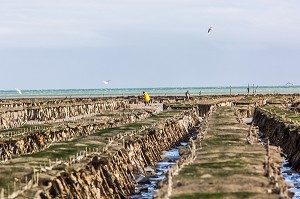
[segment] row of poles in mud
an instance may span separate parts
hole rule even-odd
[[[48,129],[49,129],[53,128],[49,126],[35,126],[31,127],[28,127],[28,133],[27,131],[22,129],[22,135],[32,133],[38,131],[40,132],[45,131]],[[106,124],[109,124],[109,127],[100,127],[95,128],[91,131],[87,130],[88,131],[83,134],[88,135],[89,135],[96,132],[97,130],[101,130],[104,128],[118,127],[119,126],[123,124],[128,124],[126,123],[130,122],[125,120],[120,123],[110,124],[109,122]],[[7,161],[13,158],[13,155],[17,153],[10,153],[6,156],[4,158],[3,151],[3,150],[0,146],[0,153],[1,159],[0,159],[2,163]],[[143,118],[146,118],[152,115],[147,112],[145,112],[134,118],[134,121],[140,121],[142,117]],[[90,123],[90,119],[89,118],[85,118],[85,119],[80,120],[82,124]],[[60,140],[68,140],[71,138],[68,136],[66,137],[61,137]],[[12,140],[8,140],[9,143]],[[46,148],[49,147],[47,144]],[[67,125],[67,124],[68,123],[64,124]],[[1,136],[1,132],[0,134]]]
[[[58,166],[64,164],[70,166],[75,163],[79,163],[86,157],[97,155],[101,155],[101,147],[98,148],[94,147],[92,148],[86,147],[84,151],[79,152],[74,155],[70,156],[64,160],[56,158],[55,162],[49,159],[49,163],[46,167],[45,163],[43,167],[41,164],[39,168],[33,168],[33,173],[29,178],[32,179],[28,180],[28,176],[25,176],[25,180],[22,184],[21,179],[14,179],[12,182],[8,183],[7,188],[1,188],[0,193],[0,199],[9,198],[14,198],[29,189],[33,187],[38,185],[40,173],[46,172],[53,169]],[[125,141],[125,137],[131,137],[145,130],[148,127],[142,126],[135,130],[124,132],[126,133],[120,133],[115,136],[108,138],[108,142],[102,149],[102,153],[106,153],[109,147],[115,142],[121,139],[124,146]],[[150,127],[151,129],[155,124]]]
[[[104,111],[109,111],[118,110],[126,108],[129,108],[129,103],[127,99],[122,101],[115,101],[94,103],[90,106],[86,105],[79,105],[81,106],[74,105],[58,107],[38,107],[34,109],[8,110],[3,112],[0,108],[0,129],[6,129],[15,128],[23,125],[29,123],[34,123],[37,121],[41,121],[38,123],[42,123],[45,121],[53,121],[54,118],[58,118],[54,122],[65,119],[83,115],[87,115],[95,113],[100,113]]]
[[[175,164],[169,167],[168,170],[167,180],[164,185],[164,186],[160,188],[155,198],[169,198],[172,194],[173,177],[178,174],[181,169],[186,165],[190,164],[196,159],[196,155],[197,145],[201,148],[201,142],[204,138],[208,128],[207,123],[210,113],[215,109],[211,109],[211,110],[204,119],[199,129],[196,140],[190,139],[189,145],[190,149],[190,154],[183,156],[178,160],[176,160]],[[265,175],[267,176],[269,180],[271,185],[275,188],[267,191],[274,192],[279,192],[280,198],[285,199],[290,198],[289,189],[288,191],[290,185],[287,185],[284,180],[282,175],[280,175],[280,171],[278,170],[279,166],[273,161],[271,153],[271,148],[270,144],[269,139],[266,139],[265,148],[266,146],[266,156],[264,164]],[[253,144],[253,140],[254,132],[257,139],[259,128],[251,125],[249,129],[249,133],[247,138],[248,144]],[[280,147],[271,147],[276,149],[279,154],[281,151]]]
[[[30,133],[31,132],[39,130],[45,130],[51,128],[50,126],[33,126],[29,127],[23,127],[18,129],[12,130],[4,130],[1,132],[0,133],[0,138],[10,138],[19,136]],[[67,118],[54,120],[44,121],[29,121],[25,124],[34,125],[49,124],[54,123],[71,122],[69,121],[74,122],[78,120],[81,120],[85,118],[96,116],[99,113],[90,113],[92,114],[76,116]]]
[[[280,171],[279,170],[279,166],[278,164],[277,166],[272,157],[271,150],[271,148],[276,148],[276,153],[278,153],[282,154],[281,149],[280,147],[270,146],[270,142],[268,138],[266,138],[263,140],[259,141],[259,129],[258,127],[251,124],[249,128],[249,131],[246,139],[248,144],[253,144],[258,141],[259,142],[263,142],[266,148],[266,155],[264,163],[265,176],[268,177],[270,183],[274,188],[274,190],[268,190],[269,193],[276,192],[281,196],[279,197],[283,199],[287,198],[290,198],[288,189],[290,188],[285,183]]]
[[[28,177],[25,177],[25,183],[23,178],[23,184],[20,179],[16,179],[7,186],[7,189],[2,188],[0,192],[0,198],[13,198],[31,188],[38,185],[40,173],[48,171],[46,170],[51,170],[55,167],[62,164],[70,165],[76,163],[80,163],[84,158],[88,156],[89,153],[94,155],[95,154],[100,154],[100,148],[86,148],[86,151],[81,151],[75,155],[70,157],[66,161],[58,160],[57,158],[54,164],[50,159],[48,166],[40,166],[40,168],[34,168],[30,179],[28,182]],[[192,138],[190,141],[191,146],[190,147],[191,154],[187,155],[176,162],[175,166],[171,167],[168,175],[170,175],[168,186],[169,187],[167,193],[165,194],[170,195],[172,191],[171,189],[172,185],[172,177],[177,174],[180,169],[185,165],[192,163],[196,156],[196,143]],[[114,136],[108,139],[109,140],[106,146],[103,147],[103,152],[106,152],[109,146],[113,144],[114,141],[121,140],[125,143],[124,139],[127,136],[133,136],[141,131],[146,130],[143,125],[141,128],[134,131],[128,132]],[[205,117],[205,121],[202,122],[198,132],[197,139],[199,140],[203,139],[205,133],[207,129],[206,121],[207,123],[207,117]],[[26,185],[22,187],[22,184]],[[207,116],[210,114],[208,112]],[[19,182],[19,186],[17,185]]]
[[[265,175],[269,178],[270,182],[270,184],[272,184],[277,192],[279,192],[280,198],[284,199],[286,198],[290,198],[289,191],[288,189],[291,188],[285,182],[282,175],[281,176],[281,172],[278,172],[278,166],[275,165],[275,163],[272,158],[270,144],[269,140],[268,138],[266,144],[267,156],[266,154],[264,169],[265,167]],[[279,154],[280,152],[281,154],[281,150],[279,146],[277,149]]]
[[[33,168],[33,171],[31,175],[27,176],[23,180],[15,178],[15,179],[7,184],[7,188],[1,188],[0,193],[0,199],[10,198],[14,198],[27,190],[32,188],[33,187],[38,186],[39,182],[39,178],[41,173],[45,173],[52,170],[60,165],[66,165],[71,166],[72,164],[79,163],[85,158],[88,157],[95,155],[99,155],[100,153],[100,147],[98,148],[95,147],[91,148],[86,147],[85,150],[83,150],[78,152],[74,155],[70,156],[64,160],[62,159],[59,160],[57,157],[55,161],[52,161],[49,159],[48,165],[41,165],[37,168]]]
[[[47,126],[33,126],[31,127],[23,127],[19,129],[13,130],[14,131],[5,130],[1,132],[0,133],[0,138],[10,138],[19,136],[27,134],[34,131],[42,131],[47,129],[51,127]]]
[[[155,196],[155,198],[169,198],[172,194],[173,178],[174,176],[179,174],[179,172],[184,166],[192,164],[196,158],[197,145],[199,150],[200,149],[202,148],[201,143],[204,138],[207,131],[208,125],[207,126],[208,119],[210,115],[213,110],[213,107],[206,115],[203,119],[197,131],[198,132],[196,138],[191,137],[187,146],[188,148],[189,146],[189,153],[187,154],[183,154],[179,159],[174,162],[176,163],[168,168],[167,180],[165,183],[159,190]]]

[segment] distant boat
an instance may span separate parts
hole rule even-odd
[[[294,85],[290,82],[287,82],[285,86],[292,86]]]
[[[22,94],[21,90],[16,88],[14,89],[20,94]]]

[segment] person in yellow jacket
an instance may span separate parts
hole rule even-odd
[[[150,98],[147,92],[145,91],[143,91],[144,99],[145,107],[147,104],[148,106],[150,102]]]

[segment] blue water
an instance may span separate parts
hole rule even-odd
[[[183,87],[175,87],[173,88],[124,88],[90,89],[68,89],[46,90],[22,90],[22,94],[20,94],[15,90],[0,90],[0,99],[7,98],[31,98],[54,97],[100,97],[133,96],[137,96],[142,95],[142,91],[146,91],[152,96],[183,96],[188,89],[191,96],[199,96],[201,90],[201,95],[229,95],[231,90],[231,95],[242,94],[247,94],[247,87]],[[300,93],[300,86],[266,86],[254,88],[256,94],[287,94]],[[250,93],[253,93],[253,88],[250,88]]]

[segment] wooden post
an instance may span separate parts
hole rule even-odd
[[[16,192],[16,181],[14,179],[13,186],[13,192]]]
[[[267,166],[268,174],[267,172],[269,178],[270,176],[271,178],[270,164],[270,153],[269,142],[269,138],[267,141]]]
[[[39,176],[39,172],[37,172],[36,175],[36,183],[38,186]]]
[[[25,189],[28,189],[28,179],[26,175],[25,178]]]
[[[8,197],[6,198],[9,198],[10,192],[10,188],[8,183],[7,188],[7,195]]]
[[[19,190],[22,190],[22,187],[21,180],[19,180]]]
[[[196,158],[196,144],[194,140],[192,140],[193,154],[193,160],[197,159]]]
[[[267,156],[270,157],[270,153],[269,142],[269,138],[267,141]]]
[[[171,167],[169,167],[168,176],[168,191],[167,195],[168,197],[171,196],[172,192],[172,174]]]
[[[1,193],[0,198],[3,199],[4,199],[4,188],[1,188]]]
[[[33,185],[35,182],[36,176],[36,172],[34,167],[33,170],[33,176],[32,181],[33,179]]]

